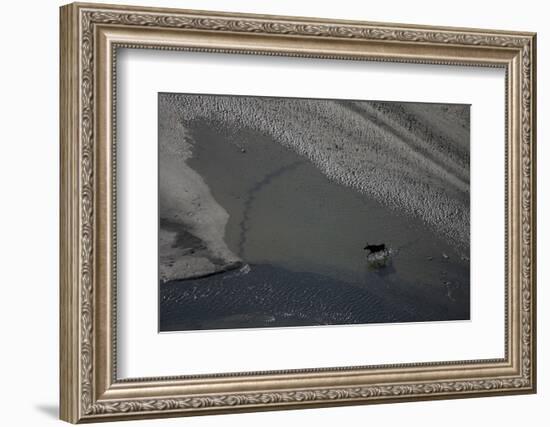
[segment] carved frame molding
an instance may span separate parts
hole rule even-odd
[[[61,8],[61,332],[61,419],[74,422],[319,406],[534,392],[536,383],[535,294],[535,34],[523,33],[326,20],[83,4],[71,4]],[[137,379],[133,381],[118,381],[116,377],[116,287],[105,278],[116,280],[115,186],[112,181],[117,159],[112,151],[115,125],[116,51],[119,47],[188,50],[219,52],[442,64],[505,67],[507,71],[507,255],[508,270],[506,321],[506,356],[503,360],[455,362],[396,366],[342,368],[181,378]],[[208,391],[195,392],[195,384],[208,385]],[[259,385],[260,380],[273,378],[272,386]],[[300,386],[283,386],[290,378]],[[179,38],[192,37],[192,41],[178,42]],[[349,375],[349,382],[334,380]]]

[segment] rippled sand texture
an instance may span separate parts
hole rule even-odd
[[[161,283],[160,330],[213,329],[217,328],[469,319],[469,106],[455,105],[292,99],[203,95],[159,94],[159,157],[160,199],[159,266]],[[390,261],[372,269],[362,249],[365,243],[386,243],[393,251]],[[246,277],[235,278],[234,271],[246,264]]]

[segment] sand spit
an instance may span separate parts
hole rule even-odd
[[[207,122],[219,132],[230,134],[244,128],[266,135],[310,161],[333,181],[357,190],[374,198],[381,203],[401,213],[421,220],[460,251],[467,255],[469,248],[469,106],[458,105],[319,100],[174,94],[160,94],[159,99],[160,150],[181,174],[181,179],[196,179],[186,168],[185,161],[192,156],[194,142],[186,129],[199,122]],[[176,219],[196,231],[196,236],[208,243],[220,260],[231,264],[238,258],[219,243],[223,241],[223,209],[201,189],[199,199],[192,197],[181,202],[209,203],[200,215],[206,222],[202,223],[190,217]],[[162,196],[163,186],[170,185],[169,178],[164,179],[161,165],[161,215],[166,216]],[[234,141],[245,150],[251,141]],[[173,206],[175,212],[184,208]]]
[[[225,245],[224,234],[229,215],[215,200],[200,175],[188,166],[185,161],[190,156],[189,145],[186,141],[185,130],[177,127],[177,122],[169,122],[174,116],[161,110],[159,132],[160,149],[159,156],[159,192],[160,214],[159,241],[159,274],[162,281],[203,276],[233,268],[241,265],[240,259]]]

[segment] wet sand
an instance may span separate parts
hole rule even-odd
[[[187,127],[204,121],[220,133],[233,138],[231,142],[238,145],[254,141],[240,140],[235,136],[244,130],[249,130],[269,137],[278,144],[291,150],[310,162],[332,181],[353,189],[406,216],[419,219],[438,234],[466,253],[469,249],[469,106],[456,104],[438,104],[316,99],[297,99],[265,97],[173,94],[159,94],[160,143],[162,149],[190,158],[195,145]]]
[[[244,270],[237,270],[204,278],[169,282],[162,286],[160,296],[162,309],[160,317],[161,331],[169,331],[271,327],[336,325],[422,321],[455,320],[445,307],[407,304],[402,301],[395,302],[380,296],[363,286],[357,286],[326,276],[313,273],[295,272],[267,265],[253,265]]]

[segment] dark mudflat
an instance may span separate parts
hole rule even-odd
[[[294,272],[269,265],[254,265],[247,273],[241,269],[197,279],[173,281],[160,285],[160,332],[193,330],[245,328],[357,324],[449,320],[460,320],[469,317],[469,313],[453,319],[443,306],[439,308],[427,305],[412,305],[406,300],[389,300],[364,287],[337,280],[319,274]]]

